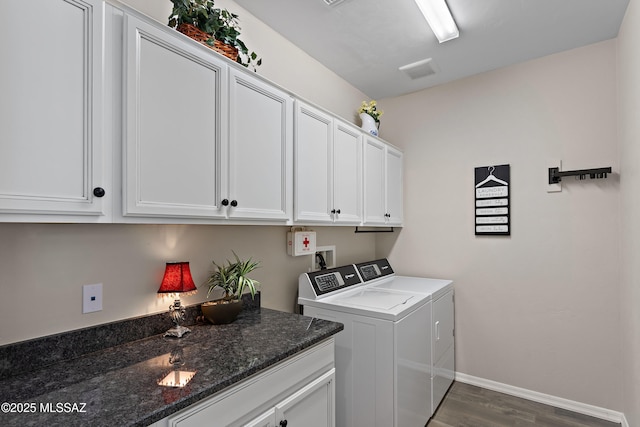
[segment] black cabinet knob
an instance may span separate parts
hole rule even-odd
[[[287,420],[281,420],[279,424],[280,424],[281,427],[286,427],[288,423]]]
[[[231,203],[230,203],[232,207],[234,207],[238,206],[238,202],[236,200],[232,200]]]
[[[223,199],[221,202],[222,205],[224,206],[228,206],[229,204],[229,200],[227,199]]]
[[[336,214],[336,210],[334,209],[332,209],[331,212],[331,214]]]
[[[94,196],[100,198],[104,196],[105,196],[106,192],[105,191],[102,187],[96,187],[95,189],[94,187],[93,194]]]
[[[335,211],[337,212],[335,213],[340,214],[341,212],[341,210],[339,209]]]

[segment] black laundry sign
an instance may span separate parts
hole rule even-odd
[[[496,166],[475,167],[475,235],[510,235],[510,165],[500,165]]]

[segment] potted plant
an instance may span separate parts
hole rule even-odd
[[[246,67],[252,66],[253,70],[262,63],[262,59],[257,57],[256,52],[250,52],[244,42],[238,38],[241,29],[238,20],[238,15],[232,13],[227,10],[214,7],[214,0],[170,0],[173,4],[173,9],[169,19],[168,25],[215,50]]]
[[[363,101],[358,111],[360,117],[362,121],[362,125],[361,127],[364,131],[369,133],[375,136],[378,136],[379,129],[380,123],[380,118],[384,111],[377,109],[377,102],[374,100],[368,101],[370,102]]]
[[[201,307],[204,317],[214,324],[223,324],[233,322],[242,309],[242,302],[241,297],[247,287],[253,299],[257,291],[258,281],[247,276],[252,271],[258,267],[259,263],[254,261],[250,258],[242,261],[234,251],[235,261],[226,260],[226,264],[218,265],[213,260],[214,270],[205,284],[209,287],[207,297],[209,297],[211,293],[215,288],[219,288],[223,289],[225,293],[223,297],[216,300],[203,303]]]

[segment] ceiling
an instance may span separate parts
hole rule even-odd
[[[460,31],[460,38],[439,44],[413,0],[339,0],[331,6],[326,3],[334,0],[234,0],[238,4],[371,98],[378,99],[400,95],[523,61],[613,38],[617,36],[629,0],[446,0]],[[398,67],[430,59],[428,63],[416,71],[423,71],[421,77],[412,78]]]

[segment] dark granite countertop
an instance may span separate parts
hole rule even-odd
[[[218,392],[300,351],[328,338],[344,328],[341,324],[263,308],[254,310],[244,310],[233,324],[225,325],[202,324],[190,326],[191,331],[181,339],[167,338],[159,335],[119,345],[67,360],[63,360],[30,372],[21,373],[0,380],[0,425],[5,426],[142,426],[151,424],[171,414]],[[196,373],[183,389],[161,386],[157,383],[174,369],[168,359],[173,355],[179,355],[183,362],[179,369]]]

